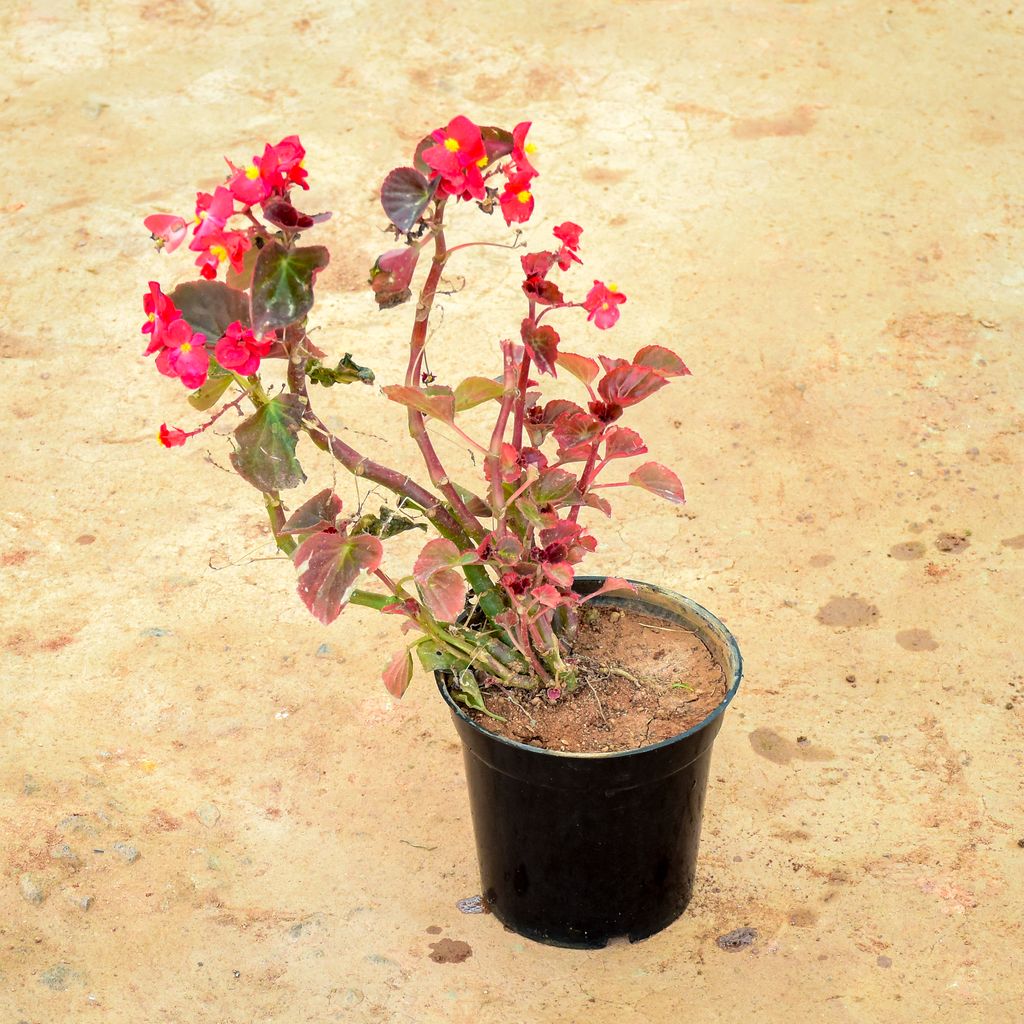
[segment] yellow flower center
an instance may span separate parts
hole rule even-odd
[[[187,354],[191,352],[192,346],[190,342],[184,342],[180,347],[180,352]]]
[[[477,160],[477,166],[482,169],[486,167],[489,163],[489,159],[486,155]]]
[[[219,262],[223,262],[227,257],[227,251],[224,246],[217,244],[210,246],[210,250],[211,255],[215,256]]]
[[[610,308],[609,303],[605,302],[601,305],[601,310],[607,310]]]
[[[254,180],[259,177],[259,168],[254,164],[250,164],[245,169],[245,175],[247,179]]]
[[[532,193],[528,190],[524,190],[519,192],[516,197],[519,202],[524,204],[529,202]]]
[[[206,216],[206,211],[199,211],[196,215],[194,219],[194,224],[198,226],[202,223]]]
[[[608,292],[617,293],[618,291],[617,285],[613,283],[607,285]]]
[[[155,313],[150,313],[149,312],[148,317],[149,322],[155,322],[156,318],[156,317]]]
[[[531,155],[537,152],[537,147],[533,142],[528,142],[524,147],[524,153]]]
[[[451,152],[456,152],[461,148],[459,143],[454,137],[448,137],[444,142],[444,147]]]

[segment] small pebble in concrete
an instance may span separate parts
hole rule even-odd
[[[49,852],[51,859],[60,860],[65,862],[72,866],[77,866],[80,862],[78,857],[68,844],[59,844],[52,847]]]
[[[206,827],[211,828],[216,825],[220,818],[221,814],[218,808],[212,804],[204,804],[196,809],[195,814],[199,821]]]
[[[456,905],[459,911],[465,914],[481,914],[487,912],[482,895],[477,895],[476,896],[468,897],[457,901]]]
[[[735,951],[748,947],[754,943],[758,934],[756,929],[748,927],[740,927],[718,937],[716,943],[722,950]]]
[[[890,968],[892,964],[892,960],[887,956],[881,955],[877,957],[876,963],[879,967],[886,968]]]
[[[94,899],[92,895],[84,895],[74,890],[65,890],[64,895],[68,902],[84,911],[88,911],[92,904]]]
[[[125,862],[130,863],[137,861],[140,855],[138,849],[133,845],[122,842],[115,842],[112,846],[113,851],[119,855]]]
[[[39,982],[54,991],[64,991],[74,982],[78,980],[78,974],[66,963],[59,963],[43,971],[39,976]]]
[[[19,887],[22,897],[31,904],[36,905],[42,904],[45,898],[45,890],[41,881],[38,877],[30,873],[23,873],[19,879]]]

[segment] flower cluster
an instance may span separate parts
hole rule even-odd
[[[434,306],[457,253],[486,242],[448,243],[446,218],[457,203],[472,203],[486,214],[500,209],[507,226],[524,224],[533,215],[535,167],[527,120],[508,131],[457,116],[422,140],[409,166],[392,169],[381,187],[381,203],[398,246],[380,254],[370,271],[370,287],[381,310],[411,301],[422,249],[434,249],[417,289],[404,382],[382,387],[383,396],[404,408],[408,429],[424,460],[429,487],[351,447],[316,415],[310,389],[375,379],[346,352],[336,368],[325,364],[307,329],[317,275],[330,260],[325,247],[299,244],[300,235],[330,215],[304,215],[291,204],[291,189],[308,188],[299,138],[291,135],[240,168],[231,163],[224,184],[198,196],[194,222],[163,213],[144,220],[160,247],[170,253],[188,239],[201,277],[166,294],[152,281],[144,298],[146,349],[160,372],[195,390],[189,401],[200,412],[222,406],[193,431],[162,425],[158,439],[165,448],[179,447],[246,401],[254,410],[235,430],[231,465],[264,496],[276,545],[291,556],[299,573],[298,594],[317,619],[331,623],[350,602],[402,616],[404,631],[417,634],[383,672],[387,689],[400,697],[411,677],[413,652],[426,668],[452,670],[459,680],[457,699],[483,710],[480,688],[493,684],[537,690],[556,701],[577,682],[561,651],[585,599],[573,590],[577,566],[598,544],[579,516],[595,511],[611,516],[608,488],[637,487],[678,503],[685,499],[676,473],[657,462],[646,462],[616,480],[617,468],[649,451],[640,435],[619,423],[629,409],[689,371],[679,357],[661,344],[644,345],[630,360],[568,352],[552,320],[578,309],[602,332],[617,324],[626,295],[597,278],[581,300],[565,296],[561,277],[581,264],[582,226],[568,219],[553,227],[554,244],[520,255],[525,310],[516,337],[500,340],[501,373],[445,382],[432,373],[425,357]],[[341,499],[327,488],[288,514],[282,493],[306,481],[296,450],[303,435],[355,475],[394,495],[394,506],[356,516],[343,516]],[[385,573],[383,542],[394,534],[430,525],[439,535],[425,542],[409,574]],[[431,433],[438,425],[472,451],[479,476],[458,481]],[[582,385],[579,403],[562,397],[544,402],[542,381],[561,370]],[[480,435],[461,414],[485,403],[495,412],[489,435]],[[271,357],[283,360],[285,383],[265,388],[259,372]],[[227,281],[216,281],[221,264],[231,265]],[[384,589],[383,594],[359,588],[367,582]],[[629,586],[613,578],[604,589]]]
[[[429,136],[434,144],[423,150],[422,160],[431,170],[441,193],[461,199],[484,201],[488,195],[487,181],[495,172],[495,157],[507,151],[495,139],[489,147],[481,128],[464,116],[457,116],[445,128],[436,130]],[[534,205],[531,183],[538,173],[529,159],[535,148],[525,140],[532,123],[522,121],[512,130],[510,161],[500,166],[500,172],[505,178],[498,202],[506,223],[525,223],[533,213]]]

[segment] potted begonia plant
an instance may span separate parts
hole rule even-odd
[[[527,247],[520,227],[534,214],[535,157],[526,121],[507,131],[459,117],[422,139],[410,164],[387,174],[379,197],[395,243],[372,265],[368,286],[382,311],[413,300],[406,377],[379,389],[402,417],[423,458],[424,481],[376,460],[330,427],[316,410],[313,395],[339,384],[375,384],[374,373],[346,352],[327,358],[325,334],[309,335],[317,276],[329,262],[328,248],[304,242],[331,214],[301,212],[294,197],[308,188],[304,146],[292,135],[229,171],[212,193],[198,193],[194,216],[151,214],[144,223],[165,253],[187,244],[200,274],[167,292],[153,281],[144,297],[146,348],[161,374],[184,384],[191,408],[207,417],[192,429],[161,425],[159,442],[173,449],[210,430],[229,410],[245,416],[231,431],[230,463],[262,496],[276,548],[298,568],[298,595],[317,619],[330,625],[349,604],[377,609],[399,618],[405,635],[383,672],[384,686],[399,699],[413,678],[414,656],[436,679],[462,739],[486,906],[510,928],[543,942],[580,947],[603,946],[611,936],[646,937],[677,918],[691,896],[710,750],[742,671],[737,643],[716,617],[678,594],[624,578],[580,576],[577,568],[597,544],[582,518],[612,514],[608,491],[629,485],[681,504],[684,492],[676,472],[655,461],[638,461],[649,449],[636,431],[622,424],[629,409],[690,372],[677,354],[659,343],[641,345],[631,358],[584,356],[565,347],[554,320],[577,310],[601,332],[615,326],[627,296],[599,279],[567,299],[560,275],[580,274],[582,227],[568,220],[552,228],[547,246]],[[461,342],[464,361],[483,368],[458,381],[439,381],[427,367],[432,312],[462,251],[484,243],[521,251],[523,316],[495,333],[492,366]],[[387,498],[350,515],[331,487],[289,502],[284,494],[305,484],[299,444],[313,444]],[[462,207],[502,218],[507,228],[500,240],[449,242],[449,220]],[[408,572],[384,566],[384,542],[416,528],[430,531]],[[438,431],[467,451],[477,474],[461,478],[437,448]],[[580,400],[541,397],[560,371],[578,383]],[[494,413],[485,432],[464,413],[487,404]]]

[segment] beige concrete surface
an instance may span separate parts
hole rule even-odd
[[[1023,1022],[1024,879],[1024,679],[1019,651],[1024,525],[1021,478],[1024,9],[1004,3],[887,1],[479,3],[12,0],[0,5],[3,152],[0,231],[3,500],[0,504],[0,1023],[217,1022],[818,1022]],[[196,188],[217,184],[224,154],[240,160],[289,132],[302,136],[313,187],[307,206],[337,213],[318,233],[335,255],[320,284],[320,344],[374,366],[381,384],[399,379],[408,309],[378,314],[363,280],[385,241],[375,188],[424,132],[460,112],[490,124],[532,119],[540,159],[534,239],[565,218],[585,225],[582,286],[600,275],[629,294],[620,325],[606,336],[574,323],[565,343],[593,355],[659,341],[679,350],[695,373],[640,409],[636,422],[656,457],[678,468],[690,500],[683,512],[639,492],[626,498],[591,567],[677,588],[718,612],[741,640],[748,676],[716,744],[697,895],[685,918],[647,942],[588,953],[541,948],[455,906],[478,889],[459,750],[442,704],[422,676],[399,705],[383,692],[377,669],[398,640],[394,622],[354,608],[325,630],[300,608],[289,563],[272,559],[258,498],[227,466],[225,438],[166,453],[153,440],[161,421],[192,426],[182,388],[142,359],[140,298],[151,276],[169,285],[190,275],[187,258],[153,253],[140,220],[153,211],[187,209]],[[466,261],[468,286],[448,299],[431,363],[436,373],[491,372],[491,345],[521,317],[508,255],[491,249]],[[370,388],[332,391],[323,405],[333,424],[361,444],[387,431],[399,462],[409,457],[399,412]],[[754,946],[726,953],[714,939],[741,925],[758,929]],[[469,957],[445,964],[443,940],[467,944]],[[330,467],[308,459],[313,484],[330,482]]]

